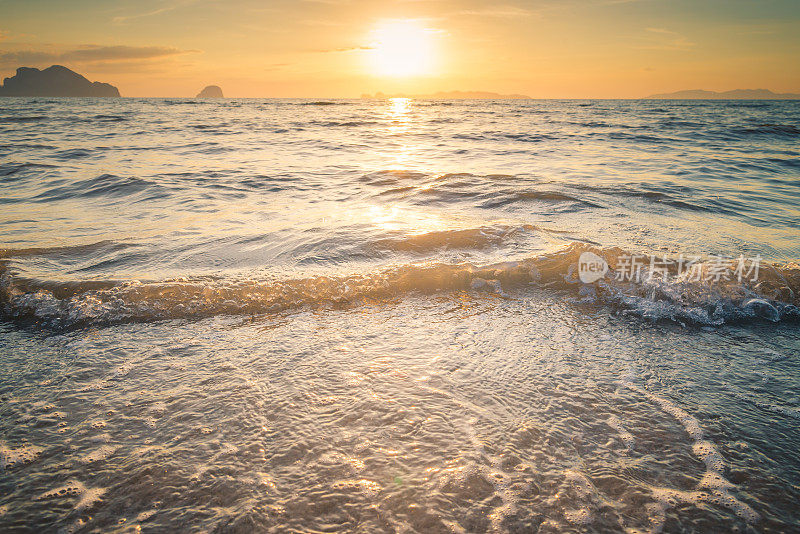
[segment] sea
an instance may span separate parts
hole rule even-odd
[[[0,102],[0,532],[421,533],[653,533],[800,532],[800,101],[285,99],[2,98]]]

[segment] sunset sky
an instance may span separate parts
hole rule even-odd
[[[727,90],[741,88],[767,88],[777,92],[800,92],[800,3],[796,0],[556,0],[491,2],[443,0],[364,1],[360,0],[120,0],[0,0],[0,76],[10,76],[18,66],[65,65],[95,81],[113,83],[124,96],[194,96],[204,85],[217,84],[231,97],[353,97],[378,91],[420,93],[455,90],[476,90],[526,94],[536,98],[635,97],[684,89]]]

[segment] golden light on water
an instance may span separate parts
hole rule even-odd
[[[411,104],[412,100],[410,98],[400,97],[389,98],[390,114],[393,119],[403,121],[407,121],[407,116],[411,108]]]
[[[411,125],[411,119],[412,99],[399,97],[388,99],[387,118],[391,120],[391,124],[389,127],[389,132],[396,137],[396,144],[394,148],[394,165],[400,168],[408,168],[415,160],[418,152],[421,147],[418,141],[414,141],[403,135],[408,132]]]
[[[423,27],[414,20],[395,20],[382,23],[371,32],[372,41],[370,51],[371,71],[379,76],[397,77],[408,77],[425,75],[433,72],[435,60],[434,31]]]
[[[452,227],[453,221],[444,218],[437,214],[407,206],[395,205],[389,206],[371,205],[367,211],[359,213],[363,220],[367,220],[375,227],[387,232],[395,232],[402,231],[409,235],[422,235],[432,232],[443,231]]]

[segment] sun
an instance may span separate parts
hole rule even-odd
[[[384,22],[371,31],[372,41],[370,48],[371,67],[373,72],[380,76],[397,77],[409,77],[429,74],[433,70],[434,56],[433,30],[427,29],[412,20],[393,20]]]

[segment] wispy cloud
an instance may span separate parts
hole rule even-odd
[[[116,16],[111,19],[114,24],[123,24],[127,22],[139,19],[146,18],[169,12],[182,7],[188,6],[197,2],[197,0],[175,0],[165,3],[165,5],[159,8],[134,14]]]
[[[271,71],[282,70],[292,65],[289,63],[272,63],[274,64],[266,65],[264,68],[265,71]]]
[[[121,24],[129,21],[153,16],[166,12],[173,10],[176,7],[164,7],[166,8],[161,8],[142,13],[132,15],[116,16],[111,19],[114,24]]]
[[[453,14],[458,15],[466,15],[496,18],[511,18],[530,17],[543,18],[557,12],[583,8],[612,6],[622,4],[639,2],[643,0],[540,0],[536,2],[520,2],[523,6],[512,3],[501,4],[458,11]]]
[[[644,43],[636,48],[642,49],[661,50],[684,51],[688,50],[694,47],[696,44],[683,35],[677,32],[662,28],[646,28],[647,34],[643,37]]]
[[[12,65],[39,64],[45,62],[69,62],[82,63],[119,62],[149,60],[153,60],[190,53],[200,52],[196,50],[181,50],[176,48],[152,46],[147,47],[87,45],[79,48],[62,52],[27,50],[4,52],[0,52],[0,65]]]
[[[523,17],[538,16],[540,13],[524,8],[511,5],[497,5],[487,8],[464,10],[457,12],[458,15],[477,16],[499,18],[510,18]]]
[[[371,46],[353,46],[351,47],[344,47],[328,49],[324,49],[314,50],[314,52],[325,53],[342,53],[355,52],[375,49]]]
[[[92,45],[63,53],[62,57],[66,59],[77,61],[107,61],[109,60],[120,61],[135,59],[150,59],[198,52],[198,50],[182,50],[177,48],[152,46],[147,47],[119,46],[102,46]]]

